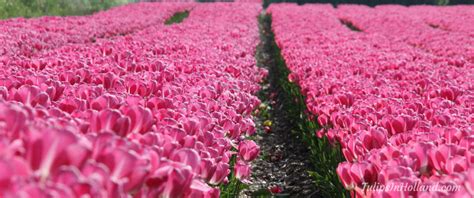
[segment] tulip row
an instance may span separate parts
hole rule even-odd
[[[3,45],[0,48],[0,56],[25,56],[30,57],[44,50],[51,50],[69,44],[79,44],[92,43],[99,39],[108,39],[117,36],[129,34],[139,31],[150,26],[163,25],[164,21],[176,12],[191,8],[192,4],[165,4],[161,5],[141,3],[113,8],[105,12],[100,12],[90,16],[73,17],[43,17],[31,19],[17,18],[0,21],[0,41]]]
[[[446,29],[438,28],[441,24],[431,24],[424,22],[436,17],[432,17],[423,13],[416,12],[416,8],[412,9],[405,7],[392,5],[378,6],[375,8],[371,8],[364,6],[342,5],[337,8],[339,18],[344,21],[348,21],[366,33],[375,33],[380,34],[395,42],[404,42],[417,48],[427,52],[439,56],[432,61],[437,62],[448,61],[448,64],[459,67],[465,66],[466,62],[470,63],[474,63],[474,55],[472,54],[474,43],[474,38],[467,33],[460,31],[447,31]],[[454,29],[461,25],[459,29],[468,31],[470,28],[461,28],[470,22],[474,22],[473,18],[469,13],[473,6],[460,6],[456,8],[462,11],[451,14],[451,18],[446,17],[445,21],[450,19],[454,22],[449,22]],[[436,10],[444,11],[443,7]],[[429,18],[424,20],[423,18]]]
[[[434,28],[438,28],[442,30],[449,31],[460,32],[468,34],[472,37],[474,34],[474,27],[468,24],[474,24],[474,17],[472,9],[468,6],[460,5],[455,6],[438,7],[428,6],[415,6],[409,7],[409,12],[415,16],[419,17],[422,20],[427,24]]]
[[[390,6],[373,9],[364,8],[363,15],[359,17],[348,11],[355,6],[342,6],[335,9],[328,5],[314,5],[272,4],[269,9],[272,19],[272,27],[277,45],[281,48],[281,53],[291,73],[287,78],[300,86],[302,94],[306,97],[306,104],[309,112],[317,117],[317,121],[322,128],[316,132],[316,136],[328,138],[332,142],[340,144],[346,162],[340,163],[336,171],[342,184],[355,195],[373,197],[436,197],[443,196],[474,197],[474,135],[473,130],[474,116],[474,66],[469,58],[470,38],[464,34],[453,33],[445,34],[431,28],[424,28],[412,23],[414,30],[403,29],[405,23],[388,23],[383,16],[406,21],[416,21],[417,16],[406,16],[399,18],[397,7]],[[398,186],[441,186],[455,191],[419,191],[414,188],[407,190],[367,190],[367,185]],[[343,14],[359,19],[350,21],[364,32],[355,32],[344,26],[342,22],[347,23],[347,18],[338,18]],[[441,44],[440,34],[451,40],[457,45],[439,46],[434,44]],[[422,42],[424,50],[407,42],[407,38]],[[436,49],[452,49],[453,56],[449,56]],[[462,64],[453,64],[452,60],[462,61]],[[394,32],[400,33],[401,38],[397,39]],[[372,16],[367,20],[361,21],[364,16]],[[415,32],[420,34],[409,35]]]
[[[250,162],[258,156],[259,148],[254,142],[244,138],[256,132],[251,114],[260,101],[254,95],[259,89],[259,83],[266,74],[265,70],[256,67],[253,54],[259,38],[256,18],[261,8],[258,4],[191,4],[193,8],[188,18],[181,23],[168,26],[156,24],[127,35],[99,40],[95,43],[69,44],[28,57],[1,60],[0,90],[0,195],[4,197],[219,197],[218,185],[228,183],[230,171],[239,181],[246,182],[250,174]],[[124,20],[113,13],[120,10],[147,14],[153,10],[171,10],[182,8],[183,4],[137,4],[119,8],[99,14],[104,22]],[[68,18],[62,22],[41,22],[58,28],[69,26]],[[136,26],[134,19],[125,21],[124,28]],[[87,22],[92,17],[76,17],[69,19]],[[112,30],[118,23],[110,23]],[[28,20],[20,20],[26,23],[35,23]],[[157,13],[160,17],[169,14]]]

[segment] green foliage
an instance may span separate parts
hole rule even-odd
[[[3,19],[14,17],[24,17],[28,18],[48,15],[53,16],[80,15],[91,14],[91,13],[110,8],[114,6],[120,5],[131,2],[133,0],[0,0],[0,18]]]
[[[167,20],[165,22],[166,25],[170,25],[176,23],[180,23],[186,18],[189,16],[189,11],[185,10],[187,11],[179,12],[175,13],[174,15]]]
[[[243,183],[240,181],[235,177],[234,166],[236,162],[236,155],[232,155],[232,156],[229,163],[230,165],[229,169],[231,170],[230,175],[229,173],[228,178],[229,182],[227,184],[223,184],[219,185],[220,191],[220,197],[223,198],[231,198],[238,197],[241,191],[249,187],[248,186],[248,185]],[[233,149],[234,152],[237,152],[237,150]]]

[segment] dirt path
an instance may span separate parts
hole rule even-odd
[[[288,78],[276,69],[277,64],[276,55],[278,51],[274,42],[271,30],[271,20],[263,12],[260,19],[261,42],[258,47],[256,57],[259,66],[267,68],[269,72],[269,76],[260,93],[260,98],[265,105],[261,106],[259,119],[257,122],[259,130],[255,140],[261,149],[260,157],[252,164],[252,184],[241,193],[241,197],[268,197],[272,195],[269,189],[273,189],[275,197],[320,197],[319,194],[308,173],[312,166],[308,157],[310,153],[298,135],[297,121],[292,118],[288,112],[290,107],[283,105],[288,98],[283,91],[279,81]],[[272,124],[270,132],[266,132],[264,127]],[[275,193],[280,190],[281,192]]]

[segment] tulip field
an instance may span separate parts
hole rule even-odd
[[[252,162],[264,158],[254,134],[273,133],[270,120],[258,123],[267,106],[258,95],[270,76],[276,76],[272,69],[259,65],[255,55],[262,37],[271,32],[277,54],[270,54],[289,75],[277,76],[283,84],[295,87],[298,96],[304,100],[293,99],[301,106],[302,122],[311,123],[305,143],[313,152],[311,158],[330,168],[314,165],[314,183],[338,196],[369,197],[474,197],[474,24],[474,8],[470,6],[437,7],[427,6],[406,7],[393,5],[370,7],[358,5],[340,5],[336,8],[328,4],[273,4],[265,10],[260,2],[206,3],[133,3],[85,16],[16,18],[0,20],[0,197],[10,198],[77,197],[242,197],[239,191],[251,185],[257,175],[252,175]],[[446,190],[370,190],[367,185],[387,185],[443,186]],[[284,186],[268,186],[271,195],[285,194]],[[262,29],[259,17],[269,19],[268,29]],[[325,196],[334,195],[324,190],[313,195]]]
[[[322,128],[315,132],[317,137],[326,137],[331,142],[340,144],[345,161],[337,166],[337,175],[345,188],[352,191],[352,196],[365,197],[474,197],[474,38],[471,31],[474,18],[472,7],[462,6],[441,9],[444,15],[429,17],[425,13],[433,12],[433,7],[406,7],[390,5],[371,8],[365,6],[343,5],[335,9],[329,5],[310,5],[298,6],[291,4],[270,6],[269,11],[273,17],[272,26],[277,44],[290,71],[289,80],[300,86],[310,113],[317,116],[317,121]],[[436,184],[459,188],[455,191],[421,191],[413,190],[375,191],[365,190],[364,186],[376,183],[381,185],[414,184],[428,186]],[[437,23],[439,27],[434,28],[426,23]],[[447,23],[449,19],[455,21]]]
[[[217,197],[220,191],[214,186],[227,182],[231,160],[236,161],[236,178],[244,180],[249,176],[249,163],[258,155],[258,147],[250,140],[240,140],[242,136],[256,131],[250,114],[259,101],[253,94],[260,89],[258,83],[264,77],[265,71],[256,67],[252,54],[258,41],[257,17],[261,8],[256,4],[214,4],[210,5],[182,4],[134,4],[90,16],[80,17],[47,17],[35,19],[14,19],[1,21],[2,54],[0,63],[2,67],[1,82],[0,191],[3,197],[130,197]],[[177,11],[191,10],[190,17],[178,25],[165,26],[163,22]]]

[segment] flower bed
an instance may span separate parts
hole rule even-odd
[[[472,17],[468,13],[472,6],[460,6],[458,9],[462,11],[450,15],[444,19],[453,21],[452,25],[455,31],[450,31],[440,23],[426,23],[427,18],[435,18],[436,16],[411,11],[417,8],[409,9],[406,7],[393,5],[379,6],[373,9],[365,6],[342,5],[337,8],[339,19],[349,21],[364,32],[371,34],[380,34],[397,43],[402,42],[406,43],[414,47],[437,56],[433,61],[440,62],[447,61],[449,65],[458,66],[463,66],[468,63],[474,63],[474,54],[472,53],[474,44],[474,38],[462,29],[468,29],[472,26],[467,25]],[[455,28],[463,25],[457,25],[461,20],[467,28],[461,28],[457,32]],[[441,13],[447,9],[441,7],[437,9]]]
[[[259,4],[216,4],[195,4],[190,14],[182,23],[168,26],[154,25],[130,34],[79,45],[67,45],[28,57],[17,58],[13,61],[0,61],[2,68],[0,86],[0,193],[7,197],[43,197],[47,196],[68,197],[90,196],[95,197],[219,197],[218,185],[227,184],[231,170],[235,178],[244,181],[250,176],[249,163],[258,155],[259,149],[252,141],[243,139],[255,131],[251,113],[260,101],[253,95],[260,89],[258,84],[267,72],[256,67],[253,54],[258,41],[258,28],[256,18],[260,10]],[[145,13],[163,4],[138,4],[132,8],[137,12]],[[110,20],[123,20],[111,16]]]
[[[440,7],[430,6],[425,6],[422,5],[418,6],[413,6],[409,7],[409,12],[417,16],[427,24],[430,26],[447,31],[460,32],[469,34],[471,37],[474,36],[474,27],[471,25],[467,25],[474,23],[474,17],[471,10],[470,6],[461,5],[453,6]]]
[[[464,34],[445,34],[424,25],[428,28],[416,26],[419,21],[403,14],[403,21],[416,21],[408,25],[415,30],[402,29],[406,23],[396,24],[388,22],[384,17],[399,18],[397,7],[391,6],[373,9],[366,8],[356,9],[352,6],[335,9],[328,5],[309,5],[275,4],[270,6],[269,11],[273,19],[272,27],[275,34],[276,42],[281,49],[281,53],[291,73],[287,78],[300,86],[309,112],[317,117],[317,121],[323,127],[315,133],[320,137],[326,136],[331,142],[338,142],[341,146],[346,162],[340,163],[337,170],[341,182],[353,195],[379,197],[401,197],[416,196],[420,197],[453,196],[468,197],[474,195],[474,159],[473,108],[474,103],[473,81],[474,73],[469,46],[470,38]],[[458,189],[455,191],[426,191],[415,189],[377,191],[365,188],[369,185],[414,185],[423,186],[438,185]],[[363,32],[352,31],[341,23],[340,18],[341,14],[362,20],[349,20]],[[422,50],[405,39],[411,39],[424,45]],[[445,43],[438,38],[445,36],[453,44]],[[441,50],[448,49],[452,56]],[[403,38],[397,39],[398,34]]]
[[[163,4],[139,3],[113,8],[107,11],[97,13],[93,15],[86,16],[54,17],[50,16],[28,19],[20,18],[16,18],[0,21],[0,41],[3,45],[0,48],[0,56],[25,56],[30,57],[43,51],[52,50],[62,46],[73,44],[89,44],[101,39],[107,40],[117,36],[130,34],[141,30],[151,26],[162,26],[164,22],[176,12],[192,8],[192,4]]]

